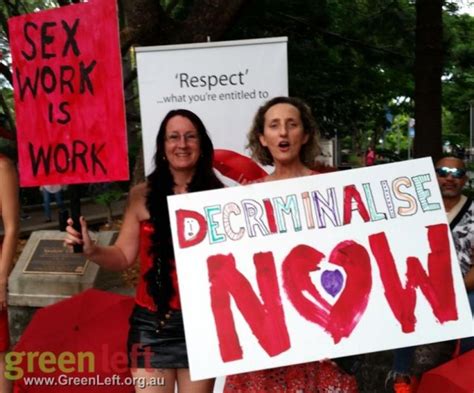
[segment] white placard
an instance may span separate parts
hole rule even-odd
[[[144,153],[145,174],[152,172],[156,135],[163,117],[171,110],[181,108],[192,110],[201,118],[209,132],[215,148],[229,150],[245,155],[246,136],[258,107],[273,96],[288,96],[287,37],[179,45],[136,48],[141,117]]]
[[[472,317],[431,160],[429,158],[293,179],[169,197],[169,205],[191,375],[194,380],[323,359],[458,338],[472,334]]]

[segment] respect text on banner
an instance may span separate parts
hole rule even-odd
[[[184,108],[195,112],[202,120],[209,132],[215,148],[217,161],[224,157],[224,168],[229,160],[239,156],[231,153],[245,154],[246,136],[258,107],[274,96],[288,96],[287,37],[274,38],[137,48],[137,66],[139,86],[145,172],[150,174],[155,150],[155,141],[159,126],[165,115],[172,109]]]

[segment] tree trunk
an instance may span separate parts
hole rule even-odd
[[[144,159],[143,153],[143,149],[142,144],[140,144],[138,153],[136,157],[136,161],[133,170],[131,181],[131,185],[135,185],[145,181]]]
[[[186,43],[206,41],[207,36],[216,41],[220,39],[226,30],[230,27],[237,16],[239,11],[248,0],[196,0],[185,21],[175,21],[166,11],[157,0],[121,0],[120,5],[123,6],[126,18],[122,18],[125,25],[121,31],[121,39],[122,55],[125,56],[132,45],[142,46]],[[131,185],[137,184],[144,180],[143,152],[141,146],[132,173]],[[127,107],[128,119],[134,111],[132,102]],[[130,76],[133,78],[136,74]]]
[[[128,25],[121,31],[122,53],[126,52],[131,45],[155,45],[174,44],[206,41],[208,35],[213,40],[219,40],[237,17],[239,11],[248,0],[196,0],[185,21],[177,21],[171,18],[157,0],[123,0]]]
[[[443,55],[442,50],[442,0],[416,0],[416,38],[415,61],[415,123],[414,157],[420,157],[431,156],[435,161],[441,157],[442,149],[441,96],[441,82]]]
[[[107,223],[112,226],[113,220],[112,203],[108,203],[106,207],[107,207]]]

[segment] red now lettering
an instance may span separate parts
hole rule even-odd
[[[379,268],[385,291],[385,295],[394,315],[400,323],[403,332],[407,333],[415,331],[416,318],[414,312],[416,301],[415,287],[419,287],[431,306],[435,317],[442,323],[453,320],[458,318],[451,266],[448,232],[448,227],[444,224],[428,226],[428,239],[431,251],[428,255],[428,275],[424,270],[417,257],[407,257],[406,288],[402,286],[388,242],[383,232],[369,236],[369,242]]]
[[[236,269],[234,256],[230,255],[217,255],[209,257],[207,261],[210,281],[211,305],[215,321],[222,359],[226,362],[242,359],[242,351],[239,341],[232,312],[230,306],[230,294],[234,299],[237,306],[264,350],[272,357],[291,348],[279,291],[276,271],[272,253],[258,253],[253,256],[256,269],[258,285],[263,303],[258,299],[247,279]]]
[[[242,359],[243,355],[230,304],[231,296],[263,349],[272,357],[284,352],[291,347],[280,295],[274,259],[271,252],[253,254],[257,280],[261,301],[244,275],[238,271],[232,254],[210,256],[207,260],[210,288],[211,306],[217,331],[222,361],[227,362]],[[330,262],[342,267],[346,274],[345,285],[336,302],[332,305],[323,298],[311,279],[310,273],[319,269],[324,254],[307,245],[299,245],[293,248],[282,263],[282,286],[291,304],[302,317],[322,327],[333,339],[336,344],[343,338],[349,337],[367,308],[372,286],[372,272],[369,254],[363,246],[353,241],[344,241],[335,246],[329,257]],[[423,269],[418,258],[411,256],[407,258],[407,284],[403,289],[385,233],[379,233],[369,236],[369,243],[379,269],[386,299],[395,317],[400,322],[403,333],[414,332],[416,321],[415,315],[416,295],[415,287],[419,287],[431,306],[434,314],[441,323],[458,319],[451,266],[448,230],[446,223],[427,227],[429,247],[427,274]],[[308,294],[314,301],[307,298]]]
[[[355,327],[366,309],[372,284],[370,258],[364,247],[352,241],[346,241],[338,244],[331,253],[329,261],[344,268],[347,277],[344,290],[334,305],[330,305],[320,294],[318,290],[311,280],[309,273],[318,270],[318,265],[324,255],[309,246],[301,245],[294,248],[284,260],[282,268],[284,283],[284,288],[290,301],[302,317],[321,326],[332,336],[336,344],[344,337],[348,337]],[[321,305],[319,306],[304,296],[305,292],[311,295]]]

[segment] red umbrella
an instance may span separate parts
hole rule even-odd
[[[473,371],[474,367],[474,349],[462,355],[457,357],[446,363],[423,374],[417,393],[474,393],[474,375]]]
[[[249,158],[233,151],[221,149],[216,149],[214,152],[214,166],[220,173],[229,178],[240,183],[244,183],[256,180],[267,175],[267,174],[259,165]]]
[[[37,311],[7,360],[7,376],[15,380],[15,393],[32,392],[102,392],[130,393],[134,391],[127,363],[127,353],[126,344],[128,329],[128,319],[134,305],[134,300],[130,297],[94,289],[90,289],[68,299]]]

